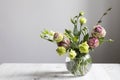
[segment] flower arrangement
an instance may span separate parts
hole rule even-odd
[[[40,34],[41,38],[45,39],[51,42],[55,42],[57,44],[58,48],[56,49],[57,53],[61,56],[65,54],[68,54],[68,58],[69,56],[70,60],[72,60],[75,62],[73,63],[68,63],[67,65],[69,64],[74,66],[72,67],[67,67],[69,71],[75,75],[79,74],[80,75],[84,75],[88,70],[89,69],[85,67],[88,66],[91,62],[92,64],[92,62],[91,58],[85,59],[86,55],[92,50],[93,50],[97,47],[99,46],[104,42],[109,41],[107,42],[111,42],[114,40],[110,39],[105,40],[107,39],[105,39],[106,33],[106,32],[105,28],[100,25],[100,23],[101,23],[104,16],[108,14],[109,10],[110,12],[112,8],[109,8],[101,17],[98,21],[96,25],[95,25],[93,29],[89,34],[88,27],[87,28],[85,24],[86,24],[87,20],[84,16],[84,12],[81,12],[77,15],[71,19],[71,22],[74,26],[73,30],[65,29],[65,32],[63,33],[55,32],[47,30],[46,29]],[[86,72],[85,70],[86,68]]]

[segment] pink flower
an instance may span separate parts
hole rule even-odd
[[[100,37],[105,37],[106,33],[105,29],[100,25],[96,25],[98,26],[95,26],[92,32],[92,36],[95,37],[102,38]]]
[[[88,41],[88,44],[90,48],[95,48],[99,46],[99,42],[98,38],[94,37],[90,37]]]
[[[66,49],[69,48],[70,44],[70,40],[69,39],[64,37],[64,39],[62,41],[57,43],[58,46],[62,46],[66,48]]]

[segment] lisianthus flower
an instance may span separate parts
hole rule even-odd
[[[99,42],[98,38],[94,37],[90,37],[88,41],[88,44],[90,48],[95,48],[99,46]]]
[[[70,59],[74,59],[76,57],[77,53],[73,50],[71,48],[71,52],[70,50],[69,55]]]
[[[95,26],[92,32],[92,36],[95,37],[102,38],[100,37],[105,37],[106,33],[106,30],[100,25],[96,25],[98,26]]]
[[[88,46],[87,42],[85,42],[79,45],[79,51],[82,53],[88,53],[89,51],[89,44]]]
[[[53,42],[54,41],[53,38],[55,32],[47,30],[46,28],[43,32],[42,30],[42,34],[41,32],[40,37],[49,41]]]
[[[54,33],[54,31],[50,31],[49,34],[49,35],[54,36],[55,31]]]
[[[60,33],[54,33],[54,40],[57,42],[61,42],[63,39],[63,35]]]
[[[57,53],[61,56],[65,54],[66,52],[66,48],[65,48],[61,46],[56,49]]]
[[[62,46],[66,48],[66,49],[69,48],[70,44],[70,40],[69,39],[64,37],[64,39],[62,41],[57,43],[58,46]]]
[[[85,24],[87,21],[87,19],[83,17],[79,19],[81,20],[80,21],[81,25]]]

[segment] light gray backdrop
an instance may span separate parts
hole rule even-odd
[[[92,28],[96,23],[98,19],[107,8],[112,7],[113,9],[104,19],[102,25],[106,28],[107,32],[107,38],[111,38],[115,40],[113,43],[106,43],[99,47],[95,49],[95,51],[90,53],[92,57],[94,62],[120,62],[120,0],[0,0],[0,61],[1,63],[6,62],[22,62],[20,63],[27,62],[31,63],[36,62],[34,63],[43,62],[64,62],[65,60],[65,56],[61,57],[58,56],[55,50],[56,49],[56,45],[47,41],[44,40],[39,37],[40,32],[45,28],[51,30],[62,32],[64,32],[64,28],[72,29],[73,27],[71,23],[70,22],[70,18],[78,14],[81,10],[86,12],[85,16],[88,20],[88,25],[91,31]]]

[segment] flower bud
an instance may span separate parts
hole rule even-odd
[[[57,42],[61,42],[63,39],[63,35],[60,33],[54,33],[54,40]]]
[[[57,43],[58,46],[62,46],[66,48],[66,49],[69,48],[70,44],[70,40],[68,38],[64,38],[63,41]]]
[[[105,37],[106,33],[105,29],[100,25],[96,25],[98,26],[95,26],[92,32],[92,36],[95,37],[102,38],[100,37]]]
[[[99,46],[99,42],[98,38],[92,37],[90,37],[88,41],[88,44],[90,48],[95,48]]]
[[[88,53],[89,51],[89,44],[88,46],[87,42],[85,42],[79,45],[79,49],[80,53]]]
[[[107,41],[112,42],[115,40],[110,39]]]
[[[81,16],[85,15],[83,14],[85,13],[81,11],[79,14]]]
[[[61,56],[65,54],[66,53],[66,49],[63,47],[58,47],[56,50],[59,55]]]
[[[76,57],[77,53],[73,50],[71,48],[71,52],[70,50],[69,55],[70,59],[74,59]]]
[[[80,21],[81,25],[85,24],[87,21],[87,19],[83,17],[79,19],[81,20]]]

